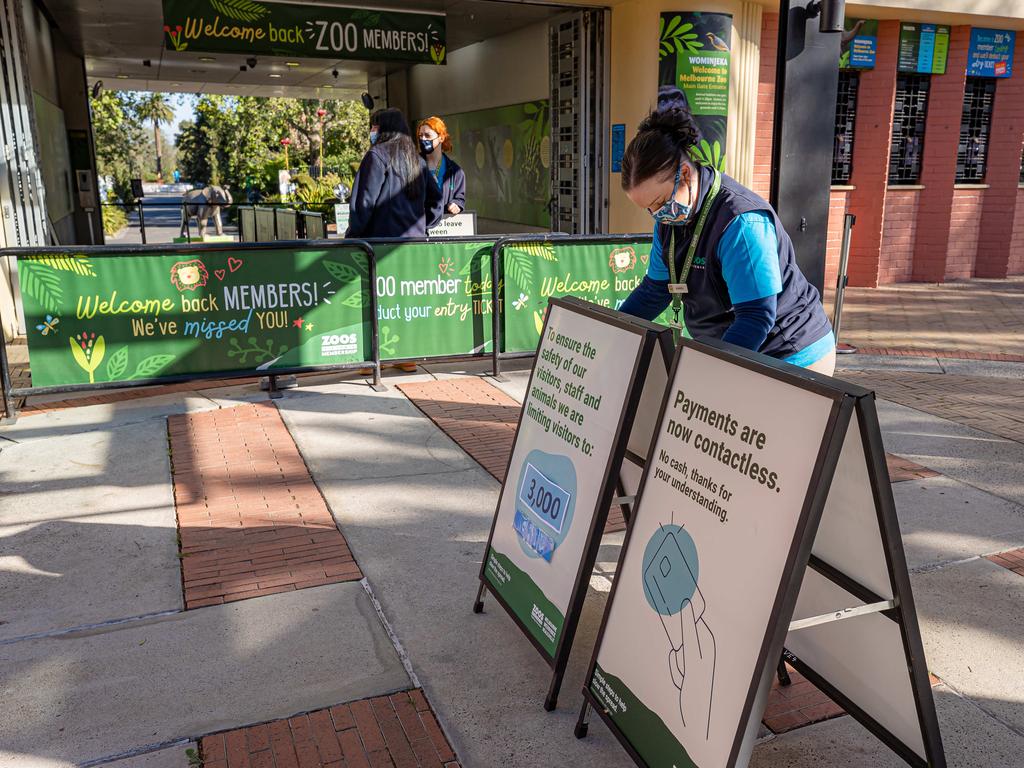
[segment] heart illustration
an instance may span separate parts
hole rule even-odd
[[[243,260],[232,257],[229,257],[228,262],[228,266],[229,270],[233,273],[239,269],[243,264]]]
[[[226,270],[222,269],[215,270],[215,275],[219,280],[223,281],[226,274]]]

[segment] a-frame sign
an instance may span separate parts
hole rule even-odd
[[[610,507],[620,485],[619,475],[652,357],[662,366],[670,332],[663,327],[573,298],[551,299],[480,571],[481,584],[473,611],[482,612],[484,590],[491,592],[553,669],[553,679],[543,706],[554,709]]]
[[[944,768],[945,762],[872,393],[837,380],[797,370],[716,342],[709,345],[684,340],[677,354],[587,679],[577,735],[585,736],[588,708],[593,705],[639,766],[747,766],[777,663],[785,645],[788,660],[911,765]]]

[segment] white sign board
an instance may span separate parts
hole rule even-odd
[[[785,659],[913,766],[946,766],[871,392],[781,365],[767,366],[720,343],[708,346],[684,339],[671,374],[618,569],[586,683],[586,695],[641,766],[740,767],[748,763],[771,680],[785,643]],[[576,734],[585,734],[585,706]]]
[[[476,235],[476,213],[464,211],[458,214],[444,216],[435,227],[429,229],[427,233],[429,237],[463,237]]]
[[[344,237],[349,224],[350,210],[350,205],[346,203],[339,203],[334,206],[335,210],[336,226],[336,232],[339,237]]]
[[[834,401],[690,347],[681,350],[631,525],[629,544],[620,565],[590,685],[591,693],[648,766],[727,766],[743,738],[749,709],[758,686],[772,617],[786,576],[794,540],[798,539],[812,479]]]
[[[644,344],[644,334],[594,319],[556,303],[551,303],[528,389],[482,575],[547,657],[555,657],[598,509],[626,405]]]

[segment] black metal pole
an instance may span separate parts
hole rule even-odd
[[[499,309],[501,298],[498,288],[500,256],[504,242],[500,239],[492,246],[491,257],[492,289],[492,376],[499,381],[503,379],[501,372],[501,356],[500,352],[502,331],[501,326],[501,318],[499,314]]]
[[[382,384],[381,373],[381,357],[379,335],[379,321],[377,291],[377,273],[375,252],[370,244],[360,240],[359,245],[367,255],[371,320],[371,354],[373,373],[371,388],[375,391],[382,392],[388,389]]]
[[[6,337],[3,325],[3,319],[0,315],[0,387],[3,391],[3,399],[4,419],[15,419],[16,415],[14,407],[14,402],[11,392],[12,385],[9,368],[9,363],[7,353]]]
[[[142,244],[147,244],[147,240],[144,217],[144,206],[141,200],[136,200],[138,207],[140,219],[140,227]]]

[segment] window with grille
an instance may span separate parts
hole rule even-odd
[[[890,155],[889,184],[917,184],[920,178],[923,155],[928,99],[930,83],[930,75],[902,73],[898,75],[894,109],[892,141]]]
[[[989,135],[997,80],[992,78],[968,77],[966,83],[957,156],[957,166],[956,179],[957,183],[981,183],[985,178],[989,141]]]
[[[835,118],[835,131],[832,170],[832,184],[842,185],[849,183],[851,178],[857,98],[859,87],[859,72],[855,70],[841,70],[839,76],[839,82]]]

